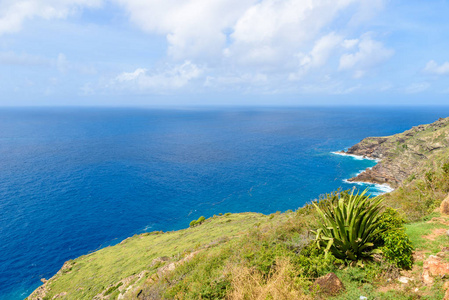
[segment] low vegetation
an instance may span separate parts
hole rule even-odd
[[[337,258],[345,260],[357,261],[363,259],[372,258],[373,254],[377,254],[381,253],[380,249],[376,248],[374,243],[376,239],[385,229],[380,226],[380,212],[382,208],[381,204],[383,199],[379,197],[375,198],[371,198],[365,194],[366,190],[359,194],[354,194],[354,191],[341,193],[335,201],[327,201],[325,205],[321,205],[321,209],[317,204],[314,204],[320,216],[319,221],[321,225],[315,233],[318,247],[324,247],[326,254],[331,253]]]
[[[432,160],[423,160],[415,172],[399,184],[395,191],[384,196],[371,198],[363,192],[339,191],[325,195],[296,211],[266,215],[252,213],[234,214],[220,214],[207,219],[203,216],[191,222],[189,228],[179,231],[146,233],[132,237],[115,246],[105,248],[66,263],[59,272],[31,295],[28,299],[235,299],[241,300],[269,299],[442,299],[444,295],[443,284],[449,285],[449,279],[439,276],[432,285],[422,283],[423,261],[436,254],[449,263],[449,256],[441,251],[449,246],[449,217],[440,215],[436,210],[449,191],[449,138],[439,133],[449,127],[449,119],[444,119],[431,126],[419,127],[394,137],[408,142],[395,142],[391,152],[394,157],[432,154]],[[327,293],[316,281],[331,272],[340,279],[344,288],[332,294]],[[385,138],[366,139],[364,143],[375,144]],[[426,140],[432,141],[433,149],[426,149]],[[396,166],[397,170],[411,168]]]
[[[100,299],[116,299],[120,294],[122,299],[315,299],[332,297],[321,292],[314,282],[318,277],[334,272],[343,282],[346,289],[335,295],[335,299],[350,299],[370,295],[369,299],[408,299],[396,287],[389,290],[383,289],[393,283],[402,271],[413,268],[412,242],[421,249],[429,249],[432,254],[446,241],[442,236],[429,242],[421,236],[437,228],[449,228],[441,224],[437,225],[424,220],[419,223],[406,224],[402,214],[393,208],[380,209],[381,200],[346,191],[321,196],[321,199],[294,212],[278,213],[267,216],[259,214],[227,214],[206,219],[198,226],[179,231],[163,233],[159,232],[142,234],[128,239],[118,245],[106,248],[69,262],[56,276],[47,282],[44,299],[50,299],[64,292],[72,296],[66,299],[92,299],[96,296]],[[345,216],[347,224],[369,224],[362,216],[351,221],[350,215],[368,216],[377,229],[370,231],[370,238],[357,244],[366,245],[366,253],[354,256],[364,264],[350,263],[355,260],[351,256],[337,257],[324,239],[324,244],[318,242],[313,232],[324,226],[330,222],[323,214],[330,215],[331,211],[334,215]],[[415,293],[423,299],[433,299],[439,293],[423,286]],[[347,231],[363,237],[363,233],[346,227]],[[372,256],[372,249],[380,249],[383,253]]]

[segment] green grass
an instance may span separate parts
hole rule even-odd
[[[78,258],[73,261],[72,269],[64,274],[55,276],[56,280],[51,280],[48,286],[52,289],[47,295],[50,299],[55,295],[62,292],[67,292],[74,299],[89,299],[107,289],[111,284],[115,284],[122,279],[139,273],[143,270],[152,270],[151,263],[156,257],[167,256],[177,259],[196,248],[210,244],[218,240],[234,239],[257,224],[264,223],[275,223],[286,217],[286,215],[277,216],[271,220],[265,215],[253,213],[245,213],[241,214],[227,214],[223,216],[211,218],[199,226],[178,231],[160,234],[153,234],[147,233],[134,236],[125,240],[121,243]]]
[[[445,233],[441,235],[435,236],[434,240],[427,238],[430,234],[436,230],[440,229],[445,231],[449,230],[449,226],[439,223],[430,222],[426,221],[421,222],[413,223],[406,225],[406,232],[409,236],[415,248],[415,251],[425,251],[430,253],[428,254],[435,254],[441,251],[442,247],[447,247],[449,244],[449,236]]]

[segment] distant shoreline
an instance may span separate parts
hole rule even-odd
[[[345,179],[342,181],[349,184],[366,185],[372,185],[376,187],[379,191],[382,191],[378,194],[380,195],[394,191],[394,188],[389,185],[390,184],[384,183],[382,184],[373,182],[361,181],[350,181],[351,178],[347,179]],[[343,156],[350,157],[356,160],[369,160],[374,161],[378,163],[382,160],[378,159],[372,158],[365,156],[350,154],[345,153],[347,152],[341,151],[332,151],[331,154]],[[364,170],[362,170],[352,178],[355,178],[360,174],[372,168],[373,167],[369,167]]]

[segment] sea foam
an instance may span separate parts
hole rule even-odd
[[[348,181],[348,179],[344,179],[343,182],[349,184],[355,184],[361,186],[372,187],[371,192],[372,195],[376,196],[391,192],[395,189],[391,187],[391,186],[385,183],[386,184],[381,184],[365,182],[358,182],[360,181],[352,182]],[[356,160],[369,160],[377,162],[377,163],[380,162],[380,159],[375,159],[367,157],[357,155],[349,154],[342,152],[338,152],[334,151],[336,152],[331,152],[332,154],[350,157]],[[368,170],[372,169],[372,167],[368,167],[367,169],[361,170],[352,177],[355,177],[359,175],[365,171]]]

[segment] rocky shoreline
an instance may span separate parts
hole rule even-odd
[[[347,150],[339,152],[340,154],[353,155],[376,160],[379,162],[374,167],[367,169],[356,176],[347,180],[350,182],[362,182],[378,184],[387,184],[393,188],[397,188],[423,164],[428,159],[436,156],[442,151],[449,146],[449,118],[442,118],[432,124],[420,125],[401,133],[385,137],[369,137],[364,139]]]

